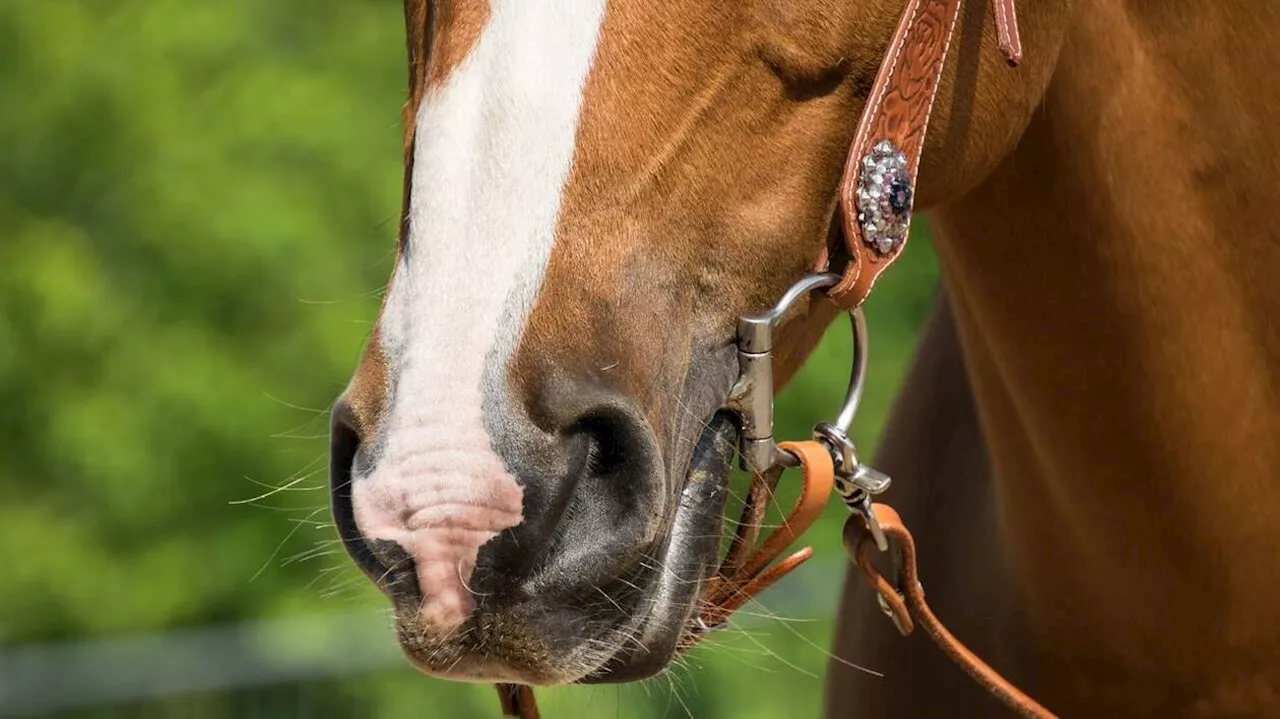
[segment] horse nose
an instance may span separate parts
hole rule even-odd
[[[483,442],[462,436],[462,422],[396,422],[393,410],[380,437],[365,437],[345,400],[334,405],[331,433],[331,499],[335,526],[350,556],[400,607],[412,607],[443,630],[459,623],[478,610],[499,613],[519,605],[548,603],[591,594],[639,569],[653,546],[662,509],[659,453],[652,430],[632,402],[617,394],[573,391],[574,402],[541,403],[536,413],[527,409],[486,415],[474,429],[484,428]]]

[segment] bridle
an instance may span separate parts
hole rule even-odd
[[[866,378],[868,335],[861,307],[880,275],[898,258],[906,243],[922,149],[962,0],[908,0],[874,83],[849,152],[839,188],[839,249],[822,253],[814,272],[789,288],[771,311],[739,318],[737,338],[740,375],[725,406],[740,418],[740,465],[754,475],[730,547],[704,593],[700,611],[676,650],[683,653],[725,622],[732,613],[808,559],[813,551],[807,546],[774,563],[818,518],[833,489],[852,512],[843,532],[844,547],[876,593],[881,608],[905,636],[919,624],[949,657],[1019,716],[1052,719],[1054,715],[1003,678],[950,634],[927,605],[918,575],[914,540],[894,509],[871,500],[890,486],[890,477],[860,462],[847,434],[858,408]],[[773,433],[773,328],[796,303],[818,291],[850,316],[854,341],[850,382],[843,407],[834,421],[817,423],[810,440],[778,443]],[[782,524],[757,543],[767,501],[787,468],[800,468],[803,480],[800,496]],[[1012,67],[1022,56],[1013,0],[992,0],[1000,52]],[[505,716],[536,719],[538,713],[531,688],[501,683],[498,688]],[[875,566],[874,555],[890,552],[897,576],[888,578]],[[840,272],[830,271],[833,254],[846,260]]]

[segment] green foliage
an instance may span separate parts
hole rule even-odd
[[[334,546],[325,508],[326,409],[354,366],[390,266],[400,189],[400,109],[405,88],[401,4],[393,0],[190,3],[178,0],[50,1],[0,4],[0,405],[0,641],[9,645],[110,636],[277,615],[383,607]],[[670,692],[665,678],[643,687],[564,688],[547,693],[548,716],[685,716],[729,716],[728,694],[751,696],[751,708],[733,716],[779,716],[802,696],[802,714],[817,715],[824,659],[832,624],[766,624],[695,653]],[[146,707],[104,707],[87,712],[97,716],[345,716],[462,716],[492,716],[490,689],[425,680],[407,671],[220,696],[181,697]],[[871,447],[929,304],[937,271],[925,243],[918,242],[873,300],[873,383],[857,433],[861,445]],[[782,436],[803,436],[812,422],[837,407],[847,373],[848,333],[840,327],[779,402]],[[834,507],[817,533],[822,551],[832,552],[843,510]]]

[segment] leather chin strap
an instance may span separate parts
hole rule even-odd
[[[704,593],[703,605],[693,631],[683,637],[677,647],[677,653],[683,653],[694,646],[711,631],[722,626],[733,613],[812,557],[812,547],[803,547],[776,564],[772,563],[802,536],[821,514],[834,488],[834,467],[830,451],[823,445],[814,441],[780,443],[778,448],[793,455],[800,461],[802,472],[801,492],[788,516],[757,546],[767,507],[774,494],[781,472],[779,468],[755,475],[748,490],[734,536],[719,569]]]

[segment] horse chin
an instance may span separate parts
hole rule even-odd
[[[617,683],[641,680],[663,673],[675,655],[681,639],[691,630],[706,582],[718,567],[723,517],[732,465],[737,450],[738,430],[736,422],[721,412],[711,419],[694,449],[680,493],[680,499],[661,559],[663,571],[656,573],[647,593],[646,609],[627,625],[619,628],[617,653],[598,670],[581,679],[577,683]]]

